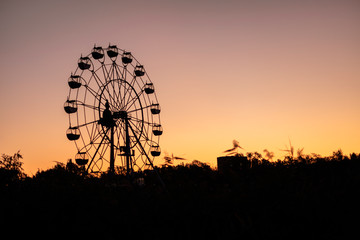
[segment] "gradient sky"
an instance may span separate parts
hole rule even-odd
[[[234,138],[246,149],[242,152],[269,150],[275,152],[277,158],[282,158],[284,154],[280,149],[284,149],[290,138],[295,148],[304,148],[305,153],[316,153],[327,155],[340,148],[347,154],[360,151],[360,0],[318,1],[271,1],[267,0],[231,1],[177,1],[93,1],[33,1],[1,0],[0,5],[0,134],[0,153],[12,154],[19,149],[24,156],[24,167],[27,173],[34,174],[39,169],[46,169],[54,165],[54,161],[65,162],[76,154],[75,145],[66,138],[65,132],[68,127],[68,117],[62,108],[68,93],[67,78],[76,69],[77,61],[81,54],[88,55],[95,43],[105,47],[110,43],[132,52],[145,67],[156,88],[157,96],[162,107],[161,118],[164,132],[160,143],[162,150],[192,160],[196,159],[216,166],[216,157],[223,155],[223,151],[231,147]],[[162,163],[161,157],[155,162]]]

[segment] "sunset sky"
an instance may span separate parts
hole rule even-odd
[[[304,148],[304,154],[316,153],[327,155],[340,148],[347,154],[360,151],[360,0],[298,1],[241,0],[201,1],[197,0],[151,1],[94,1],[62,1],[40,0],[28,1],[6,0],[0,2],[0,112],[1,116],[0,133],[0,153],[12,154],[20,150],[24,157],[24,168],[28,174],[35,174],[38,169],[47,169],[54,165],[54,161],[65,162],[76,154],[75,145],[66,138],[65,132],[68,127],[68,118],[63,108],[68,92],[67,80],[71,72],[75,70],[79,56],[89,54],[94,44],[107,47],[109,43],[130,51],[145,67],[156,88],[158,100],[162,108],[161,119],[164,130],[160,143],[162,150],[192,160],[196,159],[216,166],[216,159],[225,150],[232,147],[232,139],[238,140],[246,152],[269,150],[275,152],[275,158],[282,159],[285,153],[281,151],[291,141],[295,148]],[[154,162],[163,164],[162,155]]]

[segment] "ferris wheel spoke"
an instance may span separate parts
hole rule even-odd
[[[122,92],[119,85],[119,91],[120,93],[123,92],[123,94],[121,98],[121,102],[123,107],[125,107],[126,101],[126,97],[129,93],[129,95],[128,99],[131,95],[131,92],[134,90],[131,84],[129,84],[126,80],[126,78],[122,79],[124,80],[121,80],[123,86],[122,89],[123,89]]]
[[[95,110],[99,110],[99,107],[87,104],[83,103],[81,103],[77,105],[83,106],[87,108],[94,109]]]
[[[121,102],[123,103],[125,110],[126,108],[126,96],[129,95],[128,99],[131,95],[131,93],[130,95],[132,89],[129,87],[124,87],[123,94]]]
[[[110,92],[108,88],[109,87],[105,87],[105,88],[99,86],[99,89],[103,89],[103,91],[107,90],[106,91],[110,99],[105,99],[107,100],[111,100],[111,98],[113,102],[116,102],[113,96]],[[100,80],[100,83],[101,81],[97,74],[96,73],[95,71],[93,74],[95,77],[96,78]],[[101,103],[101,98],[100,101]],[[107,84],[106,86],[108,86]]]
[[[123,102],[125,103],[128,102],[131,96],[131,95],[130,93],[129,95],[126,102],[125,102],[126,98],[126,95],[129,91],[131,94],[131,92],[133,89],[133,82],[135,78],[134,76],[133,78],[129,83],[125,78],[125,80],[128,84],[128,85],[132,87],[128,87],[126,90],[126,93],[124,89],[124,93]]]
[[[151,107],[151,105],[147,106],[144,107],[138,108],[137,108],[126,112],[128,113],[132,113],[138,111],[144,110],[145,109]]]
[[[115,67],[114,65],[117,76],[118,79],[126,79],[125,72],[126,74],[126,70],[127,69],[123,68],[123,73],[121,70],[119,65],[115,65]]]
[[[108,148],[110,148],[109,144],[104,144],[103,143],[102,148],[99,155],[100,155],[100,158],[105,159],[104,157]]]
[[[93,124],[98,122],[96,119],[95,121],[91,121],[86,123],[75,126],[74,127],[80,128],[88,125]]]
[[[92,74],[94,78],[95,79],[97,84],[98,84],[99,89],[102,89],[102,85],[107,82],[108,78],[107,75],[106,77],[104,73],[104,82],[100,80],[102,79],[98,76],[97,72],[93,71],[95,72],[92,72]],[[101,69],[104,69],[104,67],[103,65]]]
[[[134,135],[135,134],[137,135],[133,137],[137,138],[135,139],[139,141],[143,138],[147,140],[149,139],[147,135],[147,131],[144,131],[143,126],[137,126],[139,125],[134,123],[130,121],[128,122],[131,124],[128,124],[134,126],[132,127],[130,126],[133,131]]]
[[[117,107],[120,108],[121,108],[122,102],[121,103],[122,96],[121,92],[122,80],[121,74],[119,68],[115,63],[113,66],[113,79],[117,79],[117,88],[113,85],[114,94],[116,95],[116,99],[118,99],[117,103]]]
[[[94,90],[86,85],[85,86],[86,88],[89,92],[96,100],[100,102],[103,107],[102,109],[101,107],[101,110],[105,109],[105,103],[101,102],[101,97],[97,94],[96,93]],[[91,108],[95,109],[95,105],[94,106],[88,105],[92,107]],[[81,102],[80,102],[80,103],[84,104]],[[96,109],[97,111],[98,109],[98,108]]]
[[[94,138],[96,133],[97,127],[98,129],[98,124],[93,124],[91,128],[90,141],[91,142],[93,142],[92,138],[93,140]]]
[[[114,90],[113,91],[112,95],[110,92],[112,90],[107,87],[106,89],[108,93],[108,98],[110,98],[105,100],[108,100],[111,106],[117,108],[118,106],[118,102],[117,100],[118,98]],[[113,89],[115,88],[113,87],[112,87]]]
[[[112,81],[113,93],[115,97],[116,101],[116,106],[117,108],[121,108],[121,100],[120,102],[121,96],[121,87],[122,83],[121,80],[118,75],[117,71],[116,66],[113,66],[113,80],[117,79],[116,80],[118,81]]]
[[[107,99],[105,96],[104,99],[109,101],[109,103],[111,106],[115,106],[116,101],[117,102],[113,95],[111,94],[109,89],[108,88],[108,87],[105,88],[107,93],[108,93],[107,96]]]
[[[143,157],[141,156],[148,154],[139,146],[141,145],[137,145],[136,147],[140,154],[135,158],[137,159],[134,159],[134,163],[135,161],[136,165],[140,158],[143,163],[144,163]]]
[[[132,85],[133,86],[136,81],[136,76],[133,76],[132,81],[131,79],[130,85]]]
[[[125,131],[121,131],[123,130],[123,127],[122,126],[118,127],[118,128],[116,132],[117,137],[119,146],[121,143],[120,144],[120,139],[122,139],[122,142],[126,143],[125,142],[126,140]]]
[[[90,94],[98,100],[100,101],[100,99],[97,93],[91,88],[87,85],[84,85],[87,90],[88,90]]]
[[[99,150],[101,146],[103,141],[104,141],[105,137],[105,135],[100,142],[97,148],[96,149],[96,150],[88,166],[86,171],[88,171],[91,165]]]
[[[125,109],[127,109],[127,110],[131,108],[137,101],[136,100],[140,101],[140,97],[143,92],[143,90],[139,93],[141,94],[136,94],[129,102],[129,100],[128,98],[127,105],[126,104]],[[130,99],[130,96],[129,97]]]
[[[114,63],[113,63],[110,68],[110,72],[109,79],[110,84],[112,87],[112,96],[114,96],[114,103],[113,102],[114,106],[116,101],[115,100],[116,99],[118,99],[118,97],[115,90],[115,83],[114,81],[110,81],[110,80],[114,80],[115,79],[114,74]]]
[[[128,82],[127,79],[127,72],[128,74],[127,66],[124,66],[123,69],[123,73],[121,73],[121,71],[118,66],[118,70],[121,74],[122,78],[124,82]],[[125,102],[126,96],[130,91],[131,93],[132,88],[128,87],[129,88],[124,87],[123,94],[124,92],[122,100],[123,105],[125,105]],[[129,85],[132,86],[132,84],[135,79],[135,76],[134,78],[131,74],[129,75],[133,77],[131,83],[130,81]]]
[[[102,64],[102,66],[101,67],[105,82],[108,81],[109,77],[109,72],[107,70],[106,65]]]
[[[151,126],[152,126],[156,124],[149,122],[142,119],[134,118],[136,117],[131,117],[131,119],[130,117],[131,121],[136,121],[140,123],[142,123],[143,121],[143,123],[148,125]]]
[[[127,87],[126,80],[126,75],[125,78],[121,79],[121,84],[119,84],[119,88],[118,90],[120,94],[119,93],[120,105],[123,107],[125,105],[125,101],[126,93],[127,95],[128,91],[131,91],[131,88]]]
[[[90,138],[90,142],[92,142],[94,144],[98,144],[95,142],[103,136],[104,135],[100,132],[96,133],[98,134],[92,134],[95,135]],[[105,134],[104,137],[106,137]]]
[[[132,129],[136,129],[134,131],[134,135],[136,133],[137,136],[140,136],[139,139],[140,138],[141,138],[141,136],[140,137],[141,133],[142,132],[141,129],[140,129],[135,125],[137,124],[129,123],[132,124],[134,128]]]
[[[91,74],[92,72],[92,78],[94,78],[97,85],[100,90],[102,84],[101,79],[97,76],[96,71],[92,71]]]

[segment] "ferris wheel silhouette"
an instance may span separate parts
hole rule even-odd
[[[70,76],[68,80],[69,92],[64,107],[69,119],[69,127],[66,132],[67,138],[75,143],[77,150],[75,160],[78,165],[84,166],[87,171],[95,173],[102,172],[106,170],[113,172],[117,170],[124,170],[127,174],[154,168],[153,159],[161,154],[159,140],[163,130],[160,120],[161,109],[157,99],[154,86],[143,66],[131,53],[121,49],[114,45],[109,45],[106,49],[95,45],[90,54],[79,58],[76,69]]]

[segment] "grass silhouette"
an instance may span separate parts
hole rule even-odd
[[[3,206],[0,225],[4,234],[17,238],[26,237],[46,238],[55,237],[118,239],[129,237],[137,239],[144,238],[155,239],[262,239],[271,237],[284,238],[319,238],[353,236],[357,228],[356,220],[359,213],[360,179],[360,154],[344,155],[340,149],[327,157],[316,155],[300,155],[293,159],[286,158],[282,161],[269,161],[269,157],[266,153],[264,158],[258,153],[248,153],[247,157],[252,163],[250,168],[222,174],[208,165],[199,161],[173,166],[169,164],[158,169],[169,190],[163,191],[154,173],[150,170],[139,173],[130,179],[120,172],[116,174],[104,174],[98,177],[87,174],[70,160],[65,164],[58,163],[51,169],[40,171],[30,177],[22,174],[11,177],[5,174],[13,169],[0,165],[0,204]],[[145,184],[134,184],[138,178],[143,178]],[[2,160],[8,155],[2,155]]]

